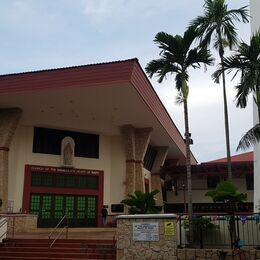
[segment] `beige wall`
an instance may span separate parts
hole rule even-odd
[[[120,203],[123,198],[124,200],[125,190],[125,178],[126,168],[125,159],[126,161],[125,154],[125,148],[122,137],[110,137],[110,141],[111,165],[111,179],[109,187],[110,187],[110,204],[116,204]]]
[[[205,196],[205,193],[208,191],[207,186],[207,181],[206,177],[201,179],[196,179],[192,180],[192,189],[193,187],[192,194],[192,199],[193,203],[211,203],[212,199],[209,197]],[[247,202],[253,202],[253,191],[251,190],[247,190],[246,187],[246,182],[245,178],[233,178],[232,181],[236,187],[238,187],[240,192],[245,193],[247,194],[248,198],[247,197]],[[170,203],[184,203],[184,192],[182,188],[181,187],[181,183],[178,183],[178,187],[177,192],[178,190],[178,194],[176,197],[175,192],[176,191],[168,191],[167,194],[167,202]],[[185,194],[186,196],[186,204],[187,202],[187,190]]]
[[[112,137],[100,135],[99,159],[83,158],[76,157],[74,162],[76,168],[102,170],[104,171],[104,204],[118,203],[123,199],[125,186],[123,185],[125,178],[125,158],[124,147],[122,143],[121,137]],[[34,153],[32,153],[33,131],[33,127],[23,126],[20,125],[17,130],[10,148],[9,161],[9,175],[8,196],[9,200],[14,200],[14,211],[18,211],[22,206],[23,187],[24,177],[24,168],[25,164],[40,165],[59,167],[60,165],[60,156]]]

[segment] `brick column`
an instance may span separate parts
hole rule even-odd
[[[14,134],[19,122],[22,112],[22,110],[18,108],[11,108],[9,109],[0,109],[0,198],[2,199],[3,203],[2,207],[0,208],[0,212],[6,212],[8,207],[8,153],[11,142]]]
[[[125,145],[126,163],[126,180],[125,195],[129,195],[127,194],[132,193],[135,191],[135,134],[134,127],[130,125],[126,125],[122,127],[121,128],[121,132],[123,133]]]
[[[141,191],[144,192],[144,183],[143,164],[143,160],[149,143],[151,138],[152,128],[138,128],[140,129],[135,129],[135,190]]]
[[[163,206],[163,200],[161,183],[160,172],[161,166],[163,165],[167,155],[168,151],[168,147],[157,147],[157,153],[151,172],[151,189],[153,190],[157,189],[160,190],[160,193],[156,194],[155,199],[156,197],[156,204],[159,206]]]

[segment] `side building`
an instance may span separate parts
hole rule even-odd
[[[258,143],[254,148],[254,172],[255,184],[254,192],[254,208],[256,212],[259,211],[260,201],[260,191],[258,188],[260,184],[260,143]],[[251,30],[252,34],[258,30],[260,30],[260,14],[259,16],[260,8],[260,1],[258,0],[250,0],[251,23]],[[256,105],[254,103],[253,116],[253,120],[254,124],[259,123]]]
[[[210,197],[205,196],[206,192],[215,188],[219,182],[227,179],[227,175],[226,158],[225,158],[196,165],[192,165],[191,169],[192,173],[192,181],[193,211],[195,213],[226,213],[226,203],[214,203]],[[187,191],[185,166],[177,165],[167,165],[167,161],[162,168],[161,174],[163,179],[165,179],[164,193],[165,205],[165,212],[170,213],[187,213]],[[254,188],[254,179],[253,152],[249,152],[231,157],[233,179],[232,181],[236,187],[238,187],[239,191],[247,194],[247,201],[238,206],[238,212],[253,212]]]
[[[38,227],[54,227],[66,212],[70,227],[102,226],[100,213],[103,205],[107,205],[109,214],[124,213],[125,209],[120,202],[127,194],[138,190],[142,191],[161,190],[160,168],[166,158],[173,160],[177,164],[185,164],[185,144],[182,136],[168,114],[142,69],[137,59],[90,65],[12,74],[0,76],[0,197],[3,202],[1,212],[32,214],[38,215]],[[157,197],[158,204],[163,205],[162,192]],[[192,155],[192,164],[197,162]]]

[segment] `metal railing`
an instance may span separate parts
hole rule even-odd
[[[204,227],[195,224],[199,222],[194,220],[194,240],[191,247],[216,248],[223,248],[244,247],[253,248],[260,247],[260,214],[256,213],[236,213],[234,216],[234,224],[235,232],[236,236],[234,240],[236,244],[231,241],[230,230],[230,220],[231,216],[224,213],[214,214],[204,214],[193,214],[193,220],[203,219],[208,219],[210,223],[214,224],[215,228],[207,229],[204,225]],[[188,240],[188,231],[187,226],[188,216],[183,214],[177,216],[177,240],[179,248],[186,247],[190,247],[191,245]]]
[[[51,249],[53,245],[54,245],[58,238],[60,238],[60,237],[64,231],[65,230],[66,230],[66,234],[65,235],[66,239],[68,239],[68,220],[66,214],[61,218],[61,220],[59,222],[50,233],[48,236],[48,237],[50,240],[52,236],[57,229],[58,229],[65,219],[66,219],[66,224],[58,233],[54,238],[54,239],[51,244],[50,243],[49,249]]]
[[[3,230],[2,235],[0,232],[0,244],[2,241],[2,239],[6,237],[8,231],[7,224],[7,219],[5,218],[0,218],[0,231],[2,229],[5,224],[6,226],[6,230]]]

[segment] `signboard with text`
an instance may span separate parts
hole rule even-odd
[[[174,222],[170,221],[165,221],[164,224],[164,232],[165,238],[166,240],[175,235],[175,233]]]
[[[157,222],[137,222],[133,223],[133,241],[159,241],[159,227]]]

